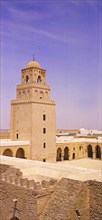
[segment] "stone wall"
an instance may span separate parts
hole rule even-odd
[[[54,193],[51,195],[51,199],[48,202],[45,209],[41,215],[40,214],[39,220],[75,220],[79,219],[88,220],[101,220],[102,218],[102,203],[101,205],[102,199],[102,194],[101,196],[102,190],[102,183],[101,183],[94,181],[88,181],[84,182],[73,180],[63,178],[62,180],[57,183]],[[101,189],[101,194],[100,192]]]
[[[89,184],[90,188],[90,220],[101,220],[102,218],[102,184],[101,182],[91,181],[89,182],[90,186]]]
[[[13,215],[18,217],[18,219],[23,220],[30,220],[37,219],[37,208],[35,194],[33,190],[25,188],[22,189],[22,187],[17,187],[17,185],[13,185],[9,183],[3,182],[5,181],[0,181],[1,195],[0,211],[1,215],[0,216],[0,220],[10,220],[13,216]],[[16,205],[17,210],[14,209],[14,207],[15,203],[13,201],[16,197],[17,199],[17,207]]]
[[[80,214],[82,219],[86,220],[90,220],[89,207],[89,191],[86,183],[79,181],[67,179],[64,178],[60,181],[59,181],[56,187],[54,192],[51,197],[51,198],[48,203],[45,210],[40,217],[39,220],[71,220],[78,219],[77,212]]]
[[[1,199],[0,211],[1,217],[0,215],[0,220],[10,220],[13,216],[13,215],[17,216],[19,220],[75,220],[79,219],[88,220],[102,220],[102,203],[101,205],[102,197],[102,183],[95,181],[89,181],[83,182],[75,180],[64,178],[58,182],[52,179],[49,181],[36,182],[33,180],[24,179],[20,170],[9,166],[1,165],[0,197]],[[13,201],[17,198],[17,202]],[[16,205],[16,209],[14,209],[14,205]]]
[[[1,178],[1,174],[7,171],[5,170],[8,170],[9,166],[10,165],[0,164],[0,165],[0,176]]]
[[[22,173],[19,169],[16,169],[10,166],[1,165],[0,167],[1,173],[0,178],[1,176],[0,185],[0,215],[0,220],[10,220],[13,216],[13,215],[18,217],[19,219],[20,220],[37,220],[39,215],[40,215],[45,207],[46,204],[50,198],[54,190],[54,185],[56,184],[56,180],[44,181],[40,182],[36,182],[33,180],[28,180],[27,178],[23,178]],[[13,200],[17,199],[17,204],[16,202],[17,208],[16,206],[17,210],[14,209],[15,202]]]

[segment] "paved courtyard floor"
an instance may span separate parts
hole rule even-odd
[[[57,179],[61,179],[62,177],[67,178],[79,180],[83,181],[88,180],[93,180],[102,181],[102,162],[101,160],[85,159],[76,160],[59,162],[53,163],[37,161],[24,159],[16,158],[14,157],[0,156],[0,163],[5,164],[11,165],[16,168],[18,168],[22,171],[24,179],[26,177],[29,179],[33,179],[37,182],[38,181],[42,181],[43,179],[48,180],[51,178]]]

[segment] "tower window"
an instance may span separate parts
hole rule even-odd
[[[44,141],[43,146],[43,148],[46,148],[46,143]]]
[[[16,139],[18,139],[18,136],[20,135],[16,134]]]
[[[41,76],[38,76],[37,83],[41,83]]]
[[[44,113],[43,115],[43,119],[45,122],[46,118],[46,115]]]
[[[44,94],[43,91],[41,91],[39,92],[40,96],[40,99],[42,99]]]
[[[46,131],[46,128],[43,128],[43,132],[45,135]]]
[[[26,83],[29,83],[29,76],[27,74],[26,78],[25,82],[26,80]]]
[[[43,159],[43,162],[46,162],[46,159]]]

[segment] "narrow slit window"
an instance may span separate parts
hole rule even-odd
[[[46,131],[46,128],[43,128],[43,132],[45,135]]]
[[[44,141],[43,146],[43,148],[46,148],[46,143]]]
[[[46,115],[44,113],[43,115],[43,119],[45,122],[46,118]]]
[[[16,139],[18,139],[19,135],[17,133],[16,135]]]

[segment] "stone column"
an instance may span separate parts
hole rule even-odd
[[[64,159],[64,151],[62,149],[61,160],[62,162]]]
[[[88,156],[88,150],[85,150],[85,158],[89,157]]]
[[[16,157],[16,153],[17,149],[13,146],[13,157]]]
[[[96,153],[97,152],[93,151],[93,159],[96,159]]]
[[[69,156],[69,160],[72,160],[71,156],[71,152],[68,156]]]

